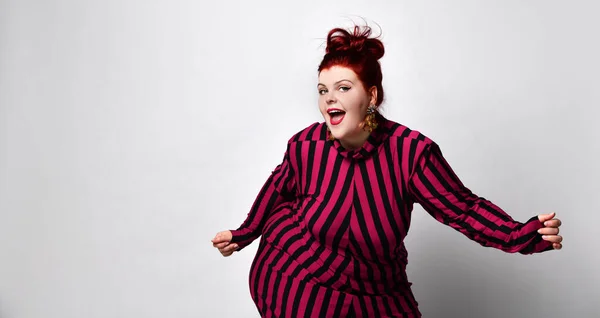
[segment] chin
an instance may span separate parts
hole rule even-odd
[[[339,130],[331,130],[332,135],[337,139],[342,139],[347,138],[348,134],[346,131],[341,130],[337,129]]]
[[[343,122],[337,125],[333,125],[329,122],[327,122],[327,125],[333,136],[337,139],[343,139],[351,137],[361,130],[356,128],[352,129],[352,127],[358,127],[358,124],[355,125],[355,124],[349,121],[347,122]]]

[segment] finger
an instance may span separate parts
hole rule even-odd
[[[538,230],[538,233],[545,235],[554,235],[559,234],[559,228],[551,227],[546,227]]]
[[[558,243],[562,242],[562,236],[558,235],[544,235],[541,237],[545,240],[550,241],[548,242]]]
[[[232,244],[223,248],[219,249],[221,253],[224,256],[228,256],[232,254],[236,249],[237,251],[238,245],[234,243],[235,244]]]
[[[549,214],[542,214],[538,215],[538,218],[540,222],[544,222],[553,218],[556,214],[553,212]]]
[[[223,250],[227,251],[231,251],[232,252],[238,249],[238,244],[234,243],[232,244],[231,244],[223,248]]]
[[[545,221],[544,224],[545,226],[550,227],[558,227],[562,225],[562,223],[560,219],[550,219],[552,220]]]
[[[227,257],[231,256],[233,253],[233,251],[229,251],[231,252],[222,252],[222,256]]]
[[[221,243],[213,243],[213,246],[219,249],[223,248],[230,244],[230,242],[223,242]]]
[[[553,248],[558,250],[562,249],[562,244],[560,243],[553,243]]]
[[[236,244],[232,244],[219,248],[219,251],[224,252],[228,252],[232,250],[236,250],[235,249]]]
[[[219,233],[210,241],[214,244],[218,243],[227,242],[227,237],[221,233]]]

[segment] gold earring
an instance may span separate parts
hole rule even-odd
[[[363,127],[363,129],[369,132],[371,132],[378,127],[378,124],[376,119],[376,115],[377,111],[376,112],[377,107],[373,105],[370,105],[367,110],[367,116],[365,117],[365,121]]]

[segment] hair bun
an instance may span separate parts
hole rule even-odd
[[[342,28],[335,28],[330,31],[327,38],[326,54],[359,54],[374,58],[376,61],[383,57],[385,51],[383,43],[377,38],[370,38],[371,32],[371,28],[367,26],[362,27],[355,26],[352,33]]]

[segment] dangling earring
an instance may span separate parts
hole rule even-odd
[[[367,115],[365,118],[365,123],[364,121],[363,129],[369,132],[371,132],[375,129],[377,128],[378,124],[376,118],[376,111],[377,107],[373,105],[370,105],[367,110]]]

